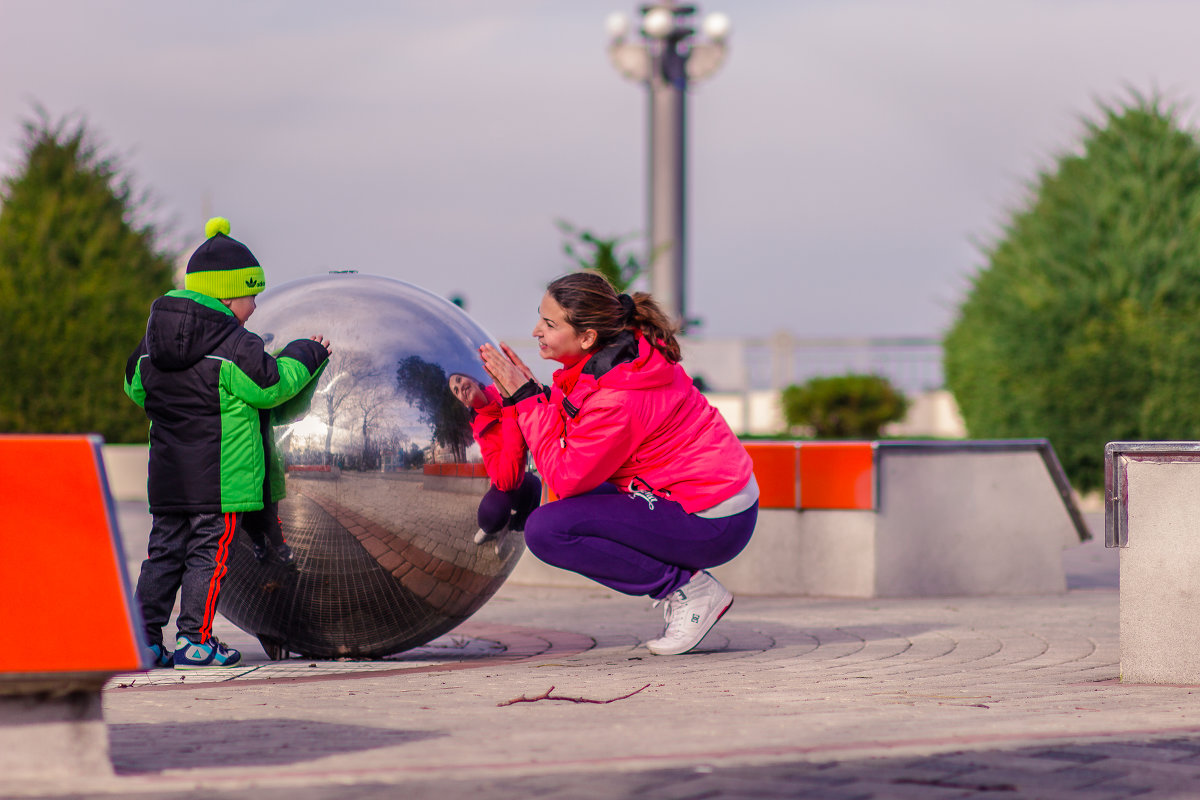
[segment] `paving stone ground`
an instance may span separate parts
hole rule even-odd
[[[1064,554],[1070,592],[1054,596],[869,600],[741,596],[695,654],[654,658],[640,643],[659,634],[662,616],[645,601],[597,589],[551,589],[507,585],[461,629],[414,654],[381,663],[269,662],[251,638],[226,624],[218,633],[246,651],[252,664],[221,679],[178,679],[172,671],[118,676],[105,688],[103,703],[115,776],[84,781],[67,778],[0,784],[2,797],[283,798],[698,798],[1200,798],[1200,687],[1137,685],[1120,683],[1116,554],[1094,540]]]

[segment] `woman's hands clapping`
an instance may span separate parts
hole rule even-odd
[[[497,388],[503,397],[509,397],[524,384],[531,380],[537,382],[532,372],[509,346],[501,341],[499,350],[490,343],[485,343],[479,349],[484,368],[492,378]]]

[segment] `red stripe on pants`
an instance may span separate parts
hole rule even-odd
[[[200,643],[207,642],[212,634],[212,626],[215,615],[222,580],[227,571],[227,563],[229,552],[229,547],[237,528],[237,513],[226,513],[224,517],[225,523],[225,530],[219,542],[215,568],[208,589],[203,621],[199,631]]]

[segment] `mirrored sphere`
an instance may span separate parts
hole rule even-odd
[[[238,627],[258,637],[270,657],[379,658],[421,645],[460,625],[497,591],[525,549],[521,533],[509,532],[496,542],[474,545],[477,505],[489,486],[464,408],[449,391],[448,376],[459,371],[488,383],[476,350],[491,338],[458,306],[417,286],[397,280],[354,273],[333,273],[291,282],[263,292],[247,327],[261,336],[272,354],[294,339],[322,335],[331,341],[333,355],[311,392],[272,412],[273,464],[286,479],[287,496],[279,503],[279,520],[296,560],[289,566],[270,554],[260,562],[244,529],[238,531],[221,592],[219,610]]]

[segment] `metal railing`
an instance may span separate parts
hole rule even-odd
[[[746,392],[783,389],[789,385],[801,383],[813,377],[841,375],[849,373],[881,375],[906,394],[917,394],[942,388],[944,384],[941,339],[932,337],[799,337],[783,332],[768,337],[727,339],[688,338],[684,340],[684,366],[693,377],[701,378],[708,389],[723,392]],[[509,344],[539,373],[550,369],[540,364],[533,344],[508,339]]]

